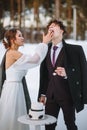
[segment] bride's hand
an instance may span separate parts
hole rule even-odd
[[[48,43],[52,40],[53,32],[51,31],[47,31],[49,32],[45,35],[43,32],[43,41],[42,42],[47,44]]]

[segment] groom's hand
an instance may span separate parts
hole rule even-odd
[[[43,103],[45,106],[46,102],[46,96],[41,96],[39,99],[39,101]]]

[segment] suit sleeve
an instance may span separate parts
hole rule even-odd
[[[80,64],[81,62],[82,74],[82,82],[83,80],[82,85],[84,87],[82,87],[83,101],[84,104],[87,104],[87,64],[86,57],[82,48],[80,51],[80,60],[81,58],[80,62],[81,60]]]
[[[48,71],[46,65],[46,58],[42,63],[40,67],[40,81],[39,90],[38,99],[41,95],[42,94],[46,95],[46,94],[48,83]]]

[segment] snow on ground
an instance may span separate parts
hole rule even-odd
[[[30,95],[32,102],[33,102],[37,100],[38,91],[39,87],[39,67],[39,66],[32,69],[29,70],[26,76],[26,78],[27,82]],[[84,110],[77,114],[76,112],[76,123],[78,127],[78,130],[87,130],[87,106],[86,104]],[[34,52],[34,50],[37,45],[38,44],[25,44],[24,46],[20,48],[20,51],[27,54],[29,53],[33,54]],[[62,112],[60,109],[60,112],[58,120],[58,124],[56,128],[56,130],[66,130],[66,129],[63,118]],[[66,40],[68,43],[73,44],[78,44],[82,46],[85,53],[87,59],[87,41],[78,41],[70,40]],[[1,60],[4,54],[5,50],[2,44],[0,44],[0,63],[1,61]],[[44,127],[42,127],[42,130],[44,130]],[[30,129],[33,130],[33,128]]]

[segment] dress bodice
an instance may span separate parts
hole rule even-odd
[[[22,78],[26,75],[27,71],[25,70],[17,70],[13,67],[10,67],[10,68],[6,70],[6,81],[20,81],[18,82],[22,81]]]

